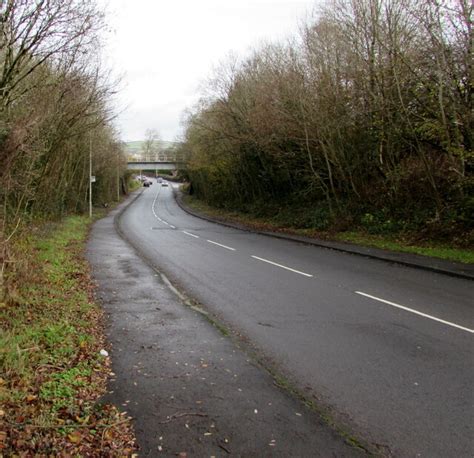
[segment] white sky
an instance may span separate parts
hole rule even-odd
[[[242,55],[263,42],[281,40],[297,33],[298,24],[313,8],[316,0],[100,0],[108,7],[107,21],[112,30],[105,51],[107,63],[115,75],[122,75],[121,89],[117,97],[117,103],[121,112],[116,122],[123,141],[144,139],[146,129],[157,129],[163,140],[174,140],[181,132],[180,121],[184,110],[192,106],[198,98],[200,83],[212,74],[212,69],[232,51]]]

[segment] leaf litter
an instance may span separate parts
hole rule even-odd
[[[106,348],[102,311],[94,299],[94,285],[90,277],[88,265],[83,256],[84,243],[89,223],[87,218],[71,217],[61,224],[54,224],[49,231],[39,231],[41,236],[24,238],[21,248],[26,260],[24,270],[18,272],[17,298],[9,304],[0,303],[1,346],[0,369],[6,378],[0,378],[0,396],[2,403],[0,414],[0,456],[136,456],[137,447],[130,417],[115,406],[100,403],[100,398],[105,394],[111,363]]]

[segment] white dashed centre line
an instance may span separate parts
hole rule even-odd
[[[266,259],[255,256],[252,255],[251,257],[253,258],[267,263],[290,271],[307,277],[313,277],[313,275],[296,270],[291,268],[274,262]]]
[[[209,240],[206,241],[210,243],[221,247],[232,251],[237,251],[233,248],[219,243]]]
[[[199,238],[200,237],[196,235],[183,230],[182,232],[187,235],[195,238]]]
[[[365,293],[360,291],[355,291],[355,293],[383,303],[406,311],[432,320],[453,327],[470,333],[474,333],[474,330],[456,324],[418,311],[404,306],[399,304],[382,299]]]

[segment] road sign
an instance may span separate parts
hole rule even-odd
[[[90,181],[91,183],[95,183],[96,181],[96,177],[94,176],[90,176]]]

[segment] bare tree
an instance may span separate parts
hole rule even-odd
[[[141,147],[142,155],[144,158],[144,160],[158,160],[158,155],[160,151],[160,142],[161,138],[158,130],[154,129],[147,129],[145,133],[145,139]]]

